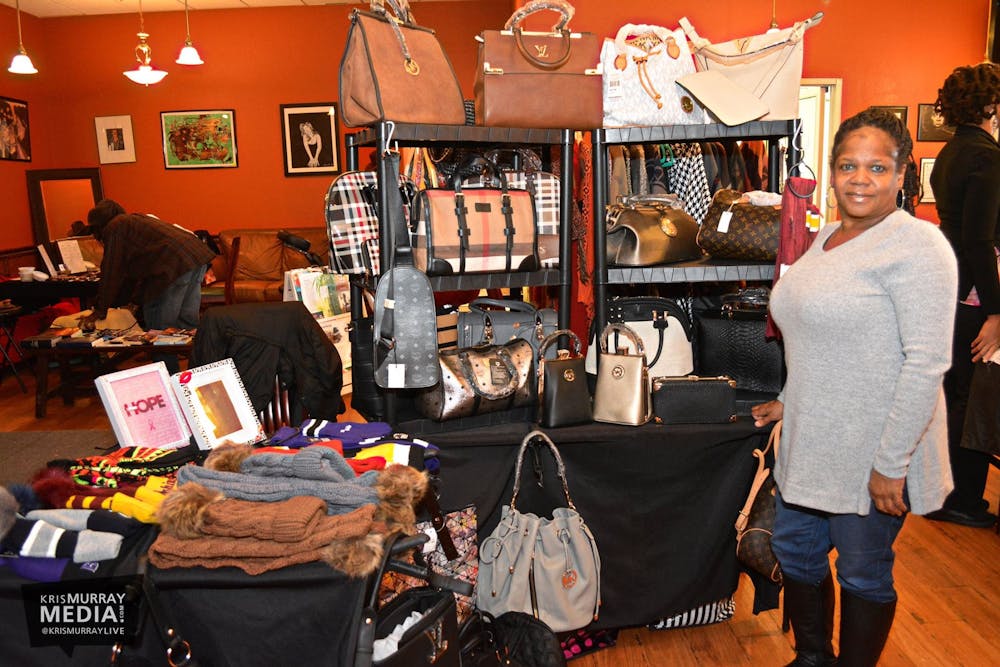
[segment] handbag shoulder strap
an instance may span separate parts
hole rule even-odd
[[[781,433],[782,421],[778,420],[773,427],[769,436],[767,444],[763,450],[755,449],[752,455],[759,460],[756,473],[746,500],[736,519],[735,526],[737,533],[743,532],[749,519],[749,513],[761,487],[771,472],[766,466],[766,457],[769,450],[773,449],[776,457]]]
[[[510,506],[512,510],[516,509],[516,500],[520,489],[521,471],[524,455],[527,449],[536,439],[546,444],[549,448],[557,464],[557,474],[560,479],[568,507],[574,510],[576,509],[570,497],[566,475],[565,465],[559,452],[552,440],[543,432],[539,430],[533,430],[525,436],[519,449],[515,466],[515,477],[513,491]]]

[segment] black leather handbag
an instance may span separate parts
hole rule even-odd
[[[691,375],[679,377],[658,377],[652,379],[652,398],[654,419],[657,423],[670,424],[704,424],[732,422],[736,420],[735,382],[726,376],[714,377],[703,377]]]
[[[695,319],[697,358],[696,373],[702,376],[727,376],[735,380],[738,392],[757,392],[756,401],[761,402],[774,398],[783,386],[785,369],[784,364],[783,347],[779,341],[767,339],[765,334],[767,313],[766,308],[723,307],[722,309],[697,312]]]
[[[581,353],[581,342],[573,331],[566,329],[556,331],[547,337],[540,346],[536,359],[539,379],[540,413],[539,425],[549,428],[592,422],[592,408],[585,368],[585,359]],[[546,359],[546,351],[563,336],[569,337],[570,349],[559,349],[555,359]]]

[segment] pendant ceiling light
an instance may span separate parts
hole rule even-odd
[[[185,44],[175,62],[184,65],[200,65],[204,62],[192,42],[190,32],[188,10],[188,2],[185,0],[184,4],[186,33],[186,39]]]
[[[144,23],[142,9],[142,0],[139,1],[140,30],[137,34],[139,42],[135,49],[135,54],[138,65],[136,69],[123,72],[126,77],[136,83],[148,86],[159,82],[167,75],[166,71],[157,69],[151,65],[151,48],[146,41],[149,36],[144,30]]]
[[[16,10],[18,34],[19,48],[18,53],[14,56],[8,69],[9,72],[16,74],[34,74],[38,72],[26,52],[22,40],[19,0],[16,1]]]
[[[772,13],[770,26],[766,32],[766,34],[775,33],[781,31],[776,20],[776,0],[772,0]]]

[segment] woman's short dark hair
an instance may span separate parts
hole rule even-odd
[[[1000,66],[989,61],[973,66],[962,66],[955,69],[946,79],[943,85],[939,90],[935,110],[943,115],[946,124],[954,126],[965,124],[978,125],[993,115],[997,110],[987,111],[987,107],[995,105],[1000,101]]]
[[[884,109],[868,108],[843,121],[836,132],[830,158],[830,165],[833,166],[842,149],[844,141],[849,133],[864,127],[871,127],[883,130],[891,137],[897,148],[894,158],[897,170],[902,169],[911,153],[913,145],[911,137],[905,124],[894,114]]]

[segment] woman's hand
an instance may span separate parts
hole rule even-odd
[[[908,510],[903,498],[904,478],[897,479],[889,478],[872,469],[868,486],[870,495],[878,511],[893,516],[903,516]]]
[[[992,314],[987,317],[977,336],[973,341],[971,347],[973,363],[988,360],[1000,347],[1000,314]]]
[[[773,400],[768,402],[756,405],[751,408],[751,415],[754,419],[755,426],[762,427],[768,424],[782,419],[783,415],[783,403],[777,400]]]

